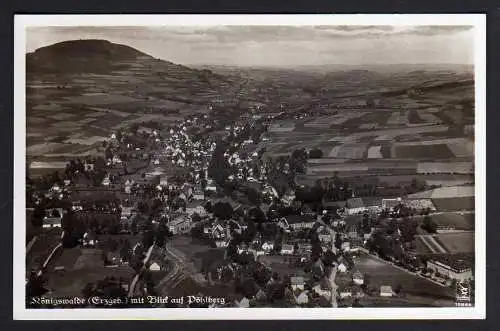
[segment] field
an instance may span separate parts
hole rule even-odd
[[[387,263],[370,256],[362,254],[354,260],[355,264],[355,269],[360,271],[363,274],[369,274],[369,286],[372,286],[378,289],[382,285],[390,285],[394,289],[396,286],[401,285],[401,292],[410,295],[418,296],[435,299],[436,300],[453,298],[453,291],[449,288],[443,287],[420,277],[399,269]]]
[[[456,198],[445,198],[433,199],[433,202],[436,207],[438,211],[450,211],[471,210],[475,210],[475,197],[458,197]]]
[[[474,252],[474,231],[467,231],[469,232],[464,232],[442,233],[438,234],[438,238],[440,242],[444,245],[449,253],[465,253]]]
[[[455,156],[446,144],[437,144],[430,146],[425,145],[401,146],[396,146],[394,158],[398,158],[424,159],[445,158],[450,158]]]
[[[437,226],[445,227],[449,227],[453,228],[457,230],[473,230],[475,226],[474,224],[475,220],[475,213],[468,213],[464,214],[447,212],[448,213],[443,213],[432,215],[432,219],[439,225]]]

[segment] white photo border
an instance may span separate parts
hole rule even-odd
[[[486,315],[486,52],[486,14],[314,14],[312,15],[14,15],[14,38],[14,190],[13,305],[13,316],[15,320],[242,320],[265,319],[273,320],[302,319],[354,319],[484,319]],[[218,308],[136,309],[132,308],[118,309],[25,309],[25,247],[26,215],[25,211],[26,147],[25,57],[26,51],[26,27],[67,26],[216,26],[218,25],[292,25],[299,26],[328,25],[401,25],[409,26],[436,25],[469,25],[474,26],[475,114],[475,285],[476,298],[474,307],[431,308],[364,308],[360,309],[338,308]]]

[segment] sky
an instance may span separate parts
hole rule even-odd
[[[32,52],[38,48],[62,41],[80,39],[103,39],[113,42],[128,45],[157,58],[187,65],[273,66],[333,65],[406,64],[473,64],[474,45],[472,26],[449,26],[330,25],[326,26],[210,26],[106,27],[31,27],[26,29],[27,52]]]

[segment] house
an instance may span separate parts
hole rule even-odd
[[[294,246],[290,244],[283,244],[281,250],[281,254],[284,255],[290,255],[294,254]]]
[[[176,218],[170,221],[169,220],[168,226],[170,231],[174,234],[180,234],[187,233],[191,230],[192,226],[192,222],[190,217],[186,217],[186,216],[181,215]]]
[[[357,271],[353,274],[352,279],[354,283],[354,284],[359,285],[363,285],[364,283],[364,278],[362,274],[358,271]]]
[[[61,226],[61,222],[62,218],[56,217],[46,217],[43,219],[43,223],[42,227],[45,228],[60,228]]]
[[[132,211],[133,207],[129,206],[121,206],[121,219],[124,220],[128,219],[132,214]]]
[[[295,231],[299,231],[303,229],[311,229],[317,221],[311,216],[309,215],[290,215],[286,217],[286,220],[290,228],[291,228]]]
[[[195,200],[205,200],[205,196],[204,192],[200,189],[195,189],[193,193],[192,199],[193,198]]]
[[[151,271],[160,271],[161,269],[160,265],[158,263],[155,262],[151,263],[151,264],[148,269]]]
[[[345,241],[343,242],[342,242],[341,246],[341,250],[344,251],[350,251],[350,246],[351,246],[349,241]]]
[[[212,228],[211,232],[213,240],[223,239],[227,237],[227,233],[228,234],[226,230],[220,223],[216,223]]]
[[[104,186],[109,186],[111,183],[109,176],[110,175],[105,175],[107,176],[103,179],[102,184]]]
[[[85,172],[89,172],[94,171],[94,165],[93,163],[89,163],[85,162],[84,165],[84,170]]]
[[[111,162],[113,163],[111,164],[121,164],[122,162],[121,158],[117,155],[114,155]]]
[[[326,298],[329,300],[331,297],[331,287],[329,281],[325,278],[323,278],[320,282],[319,284],[318,284],[313,287],[313,291],[317,294]]]
[[[302,291],[296,298],[296,303],[300,305],[309,303],[309,299],[308,292],[306,291]]]
[[[168,187],[168,176],[161,176],[160,179],[159,185],[163,186],[164,187]]]
[[[235,303],[237,307],[242,308],[249,308],[250,306],[250,300],[248,298],[244,297],[240,300],[236,300]]]
[[[299,253],[304,255],[308,255],[311,253],[312,249],[312,244],[305,242],[307,243],[300,242],[302,243],[298,243],[298,251]]]
[[[207,213],[201,201],[195,201],[188,203],[186,207],[186,213],[190,216],[191,216],[196,213],[197,214],[201,216],[205,216]]]
[[[471,279],[473,276],[474,254],[466,253],[458,253],[456,254],[444,254],[435,256],[430,259],[427,263],[427,268],[433,270],[437,274],[443,277],[448,277],[460,281]]]
[[[331,243],[333,240],[334,236],[333,231],[324,226],[320,228],[319,227],[318,236],[319,240],[323,243]]]
[[[337,268],[338,270],[339,271],[343,273],[347,272],[347,268],[345,264],[344,263],[340,263]]]
[[[393,295],[392,287],[388,285],[381,285],[380,290],[380,296],[383,297],[392,297]]]
[[[291,286],[292,290],[304,290],[304,283],[305,285],[304,277],[300,276],[290,277]]]
[[[45,211],[46,216],[43,218],[43,222],[42,227],[45,228],[60,228],[62,224],[62,219],[64,214],[64,210],[61,208],[52,208]]]
[[[268,253],[272,251],[274,248],[274,243],[270,242],[264,242],[261,247],[264,252]]]
[[[381,204],[381,206],[383,210],[387,209],[392,212],[396,206],[397,206],[401,203],[401,199],[400,198],[397,198],[393,199],[382,199]]]
[[[353,215],[363,213],[366,209],[362,198],[351,198],[347,200],[346,205],[346,213],[349,215]]]
[[[339,296],[342,300],[343,299],[347,298],[352,297],[353,293],[351,287],[346,287],[338,291],[339,292]]]

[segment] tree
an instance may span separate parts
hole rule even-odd
[[[231,205],[227,202],[217,202],[213,207],[212,209],[213,215],[222,219],[227,219],[232,215],[233,211],[233,209]]]
[[[37,204],[39,205],[36,205],[33,216],[31,219],[33,226],[37,227],[41,227],[43,224],[43,220],[45,216],[45,209],[40,205],[42,204]]]
[[[155,239],[153,232],[150,230],[143,232],[142,241],[142,243],[144,247],[150,247],[154,242],[154,237]]]
[[[309,151],[309,158],[315,159],[324,157],[323,156],[323,151],[321,149],[317,148],[314,148]]]

